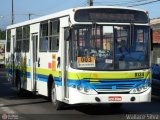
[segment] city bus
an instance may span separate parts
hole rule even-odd
[[[127,7],[95,6],[90,7],[82,7],[74,8],[55,13],[19,23],[8,26],[6,31],[7,35],[6,50],[6,66],[8,69],[8,80],[15,84],[19,94],[24,90],[30,91],[36,94],[47,96],[53,103],[56,109],[61,109],[66,104],[72,105],[73,104],[105,104],[110,103],[111,105],[120,106],[124,103],[132,103],[151,102],[151,70],[150,68],[151,64],[150,57],[151,52],[150,29],[148,13],[147,11]]]
[[[0,40],[0,68],[3,68],[5,64],[5,44],[6,40]]]

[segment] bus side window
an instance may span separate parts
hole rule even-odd
[[[40,41],[39,50],[42,52],[46,52],[48,49],[48,34],[49,36],[48,31],[48,21],[44,23],[41,23],[40,34]]]
[[[40,50],[43,51],[47,51],[48,49],[48,37],[44,37],[40,39]]]
[[[22,35],[22,27],[18,27],[16,30],[16,47],[15,52],[21,52],[22,50],[22,38],[23,40]]]
[[[7,30],[7,46],[6,51],[9,52],[10,52],[11,39],[11,30],[9,30],[11,29]]]
[[[59,48],[59,32],[60,26],[59,28],[60,24],[59,20],[55,19],[57,20],[52,20],[50,23],[50,30],[49,37],[50,35],[49,40],[49,50],[52,51],[57,51]]]
[[[23,52],[29,52],[29,45],[30,31],[30,27],[28,24],[27,26],[23,26],[23,37],[22,48]]]

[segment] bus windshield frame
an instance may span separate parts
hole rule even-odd
[[[107,25],[103,24],[105,25],[76,25],[72,27],[72,36],[70,44],[71,62],[71,67],[75,69],[87,70],[102,71],[114,71],[133,70],[148,69],[149,67],[150,60],[149,41],[149,26],[140,26],[134,25],[132,28],[131,25]]]

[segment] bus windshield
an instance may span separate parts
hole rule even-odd
[[[72,30],[72,37],[70,50],[71,52],[71,67],[78,69],[89,70],[103,70],[101,71],[108,70],[129,70],[140,69],[144,69],[149,67],[149,27],[147,26],[137,26],[131,27],[130,25],[126,26],[117,26],[97,25],[80,25],[78,26],[74,26]]]

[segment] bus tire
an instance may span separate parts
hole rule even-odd
[[[21,87],[21,83],[20,76],[16,76],[16,85],[18,97],[19,95],[20,97],[23,96],[23,91]]]
[[[20,71],[16,70],[16,74],[15,78],[17,91],[17,95],[20,97],[28,96],[29,94],[30,93],[26,90],[22,88],[21,78],[20,75]]]
[[[51,75],[49,75],[47,84],[48,90],[48,99],[51,103],[52,100],[51,99],[51,93],[53,81],[53,76]]]
[[[56,93],[56,89],[54,83],[52,86],[51,92],[50,90],[51,101],[53,104],[56,110],[60,110],[63,109],[64,105],[61,101],[58,101],[55,93]]]

